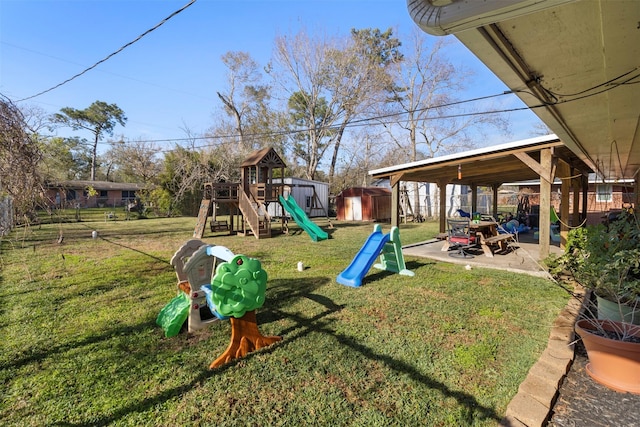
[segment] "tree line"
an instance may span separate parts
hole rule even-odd
[[[368,171],[374,168],[420,160],[471,148],[486,131],[508,133],[508,122],[498,114],[478,114],[480,108],[460,102],[460,92],[473,82],[471,72],[451,62],[446,55],[448,40],[430,38],[416,29],[402,44],[392,29],[353,29],[348,36],[312,36],[304,31],[275,38],[273,56],[267,64],[259,64],[246,52],[227,52],[220,58],[227,72],[225,84],[215,91],[219,102],[211,127],[202,135],[196,135],[186,128],[184,141],[169,149],[162,149],[154,141],[112,136],[118,125],[125,127],[128,118],[118,105],[97,101],[82,110],[67,106],[51,116],[35,108],[18,108],[6,97],[1,97],[2,126],[0,137],[0,191],[14,197],[18,218],[27,218],[38,206],[38,198],[47,182],[78,179],[144,183],[147,187],[144,196],[165,214],[185,214],[199,201],[203,182],[238,181],[241,163],[250,152],[267,146],[274,147],[287,163],[289,175],[328,182],[334,195],[346,187],[368,185]],[[92,138],[44,138],[43,132],[60,126],[88,131]],[[103,142],[110,148],[99,154],[97,147]],[[420,208],[416,182],[414,208]]]

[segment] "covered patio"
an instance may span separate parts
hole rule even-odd
[[[460,258],[449,256],[448,252],[442,252],[443,241],[438,239],[431,239],[416,243],[403,246],[402,251],[405,256],[412,256],[461,265],[467,268],[474,268],[478,267],[508,271],[540,277],[550,277],[543,263],[544,259],[540,259],[538,239],[534,239],[533,234],[521,235],[516,245],[510,245],[509,250],[503,253],[498,253],[492,258],[485,257],[481,249],[474,252],[474,258]],[[560,255],[562,251],[558,243],[550,242],[549,249],[550,254]]]
[[[442,233],[446,231],[446,186],[452,184],[469,186],[472,193],[472,211],[476,211],[478,187],[489,187],[493,193],[493,205],[491,214],[497,215],[498,189],[504,182],[515,182],[540,179],[540,206],[538,259],[545,259],[550,253],[551,207],[551,186],[555,178],[561,178],[561,208],[559,214],[561,222],[561,249],[565,243],[569,225],[581,223],[586,216],[586,199],[588,187],[588,174],[593,171],[554,134],[440,157],[373,170],[368,172],[373,178],[389,178],[392,188],[391,225],[399,226],[400,182],[422,182],[435,183],[439,189],[439,228]],[[569,198],[573,194],[573,212],[569,212]]]

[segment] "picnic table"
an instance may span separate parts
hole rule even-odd
[[[481,248],[482,248],[486,257],[494,257],[494,250],[496,247],[503,251],[507,249],[509,240],[510,240],[515,236],[510,233],[498,233],[498,223],[494,221],[481,220],[476,222],[471,221],[469,225],[470,230],[475,231]]]

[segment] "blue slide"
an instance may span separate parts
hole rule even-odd
[[[337,276],[337,282],[344,285],[355,287],[360,287],[362,283],[362,279],[367,273],[380,253],[386,243],[389,242],[390,234],[384,234],[378,229],[373,232],[368,238],[362,247],[356,255],[349,266]]]

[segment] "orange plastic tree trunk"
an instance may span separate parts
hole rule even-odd
[[[258,329],[255,309],[247,312],[240,318],[230,317],[231,327],[231,341],[225,352],[210,364],[210,369],[216,368],[236,359],[241,358],[250,353],[263,347],[266,347],[283,339],[279,336],[272,336],[266,337],[261,334]]]

